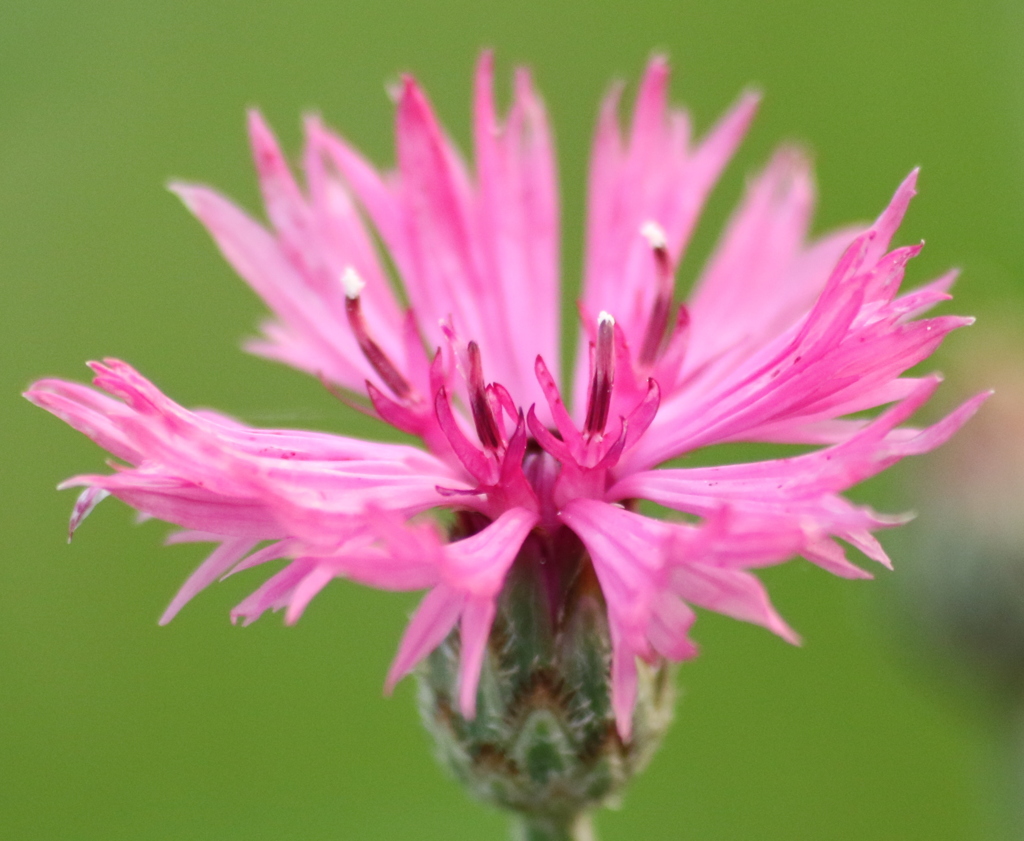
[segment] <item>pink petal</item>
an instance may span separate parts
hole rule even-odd
[[[209,231],[227,260],[293,331],[290,335],[301,335],[305,353],[315,353],[318,371],[332,381],[352,390],[359,390],[367,378],[375,379],[376,375],[364,358],[341,315],[324,307],[324,301],[307,287],[299,270],[290,263],[273,237],[261,226],[220,195],[206,188],[176,183],[172,188]]]
[[[79,496],[75,503],[68,527],[68,542],[70,543],[76,530],[101,501],[109,496],[109,492],[97,487],[87,487]]]
[[[314,567],[297,585],[289,601],[285,618],[286,624],[294,624],[300,617],[308,604],[335,576],[333,570],[322,564]]]
[[[613,646],[611,672],[611,694],[612,706],[616,721],[616,729],[623,742],[630,742],[632,730],[632,719],[637,697],[638,681],[636,654],[618,635],[614,624],[611,633]]]
[[[491,627],[496,611],[494,599],[470,597],[467,601],[460,620],[461,638],[460,663],[458,682],[458,692],[460,711],[465,718],[470,719],[475,718],[477,689]]]
[[[693,331],[690,364],[695,366],[719,355],[740,342],[748,342],[752,348],[790,325],[809,308],[828,275],[808,276],[805,284],[794,283],[788,274],[803,250],[815,199],[809,163],[799,151],[786,148],[777,153],[762,175],[750,185],[739,210],[730,224],[707,269],[702,273],[689,306]]]
[[[690,603],[745,621],[763,626],[792,644],[799,644],[799,637],[785,623],[771,605],[763,585],[751,574],[738,570],[694,564],[678,567],[673,576],[673,589]]]
[[[604,310],[613,314],[632,344],[639,347],[656,286],[654,282],[655,267],[649,245],[639,232],[649,220],[659,224],[666,232],[672,263],[678,264],[707,195],[744,134],[756,108],[757,96],[746,95],[697,148],[689,149],[689,131],[687,115],[666,109],[668,70],[665,60],[657,56],[651,63],[639,90],[628,146],[622,151],[615,122],[616,91],[606,104],[599,126],[591,175],[591,212],[588,223],[586,280],[584,286],[584,308],[594,313]],[[585,358],[585,346],[581,346],[576,369]]]
[[[278,610],[286,606],[291,595],[297,586],[314,567],[315,561],[303,558],[298,558],[265,582],[253,593],[231,611],[232,622],[242,619],[244,625],[249,625],[257,619],[267,610]]]
[[[165,625],[199,592],[221,577],[256,546],[255,542],[246,538],[227,539],[193,572],[171,602],[159,621],[159,625]]]
[[[495,283],[490,295],[498,305],[495,321],[502,333],[494,338],[503,343],[502,353],[508,363],[498,367],[498,376],[525,405],[535,400],[536,387],[532,374],[533,357],[537,352],[554,361],[559,360],[558,343],[559,294],[558,281],[558,212],[554,157],[544,109],[525,70],[517,71],[514,101],[504,126],[499,122],[493,99],[493,56],[486,51],[479,60],[475,85],[474,141],[477,163],[481,220],[479,231],[486,270]]]
[[[493,599],[501,589],[506,574],[524,541],[539,519],[537,513],[523,508],[514,508],[505,512],[484,529],[476,534],[449,544],[444,549],[444,560],[445,575],[449,585],[474,596]]]
[[[425,596],[413,616],[403,636],[397,653],[388,673],[385,684],[385,692],[390,693],[401,678],[407,674],[445,639],[458,621],[467,597],[442,583],[436,587]]]

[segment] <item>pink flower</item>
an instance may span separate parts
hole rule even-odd
[[[463,715],[472,716],[486,643],[505,575],[528,538],[552,552],[569,529],[586,548],[606,600],[613,644],[612,697],[620,734],[629,738],[638,658],[684,660],[697,652],[689,636],[695,605],[759,624],[795,642],[751,570],[798,555],[842,577],[869,577],[846,558],[841,540],[882,564],[890,563],[872,531],[899,522],[844,500],[840,492],[899,460],[940,445],[978,408],[982,394],[925,430],[901,425],[933,393],[939,378],[902,376],[969,318],[917,316],[947,297],[953,272],[907,294],[898,294],[906,264],[922,246],[889,247],[914,191],[916,172],[907,177],[875,224],[807,241],[814,191],[808,163],[798,151],[783,148],[754,179],[686,305],[674,303],[674,275],[708,194],[750,123],[758,99],[746,94],[702,140],[693,140],[687,113],[667,107],[668,67],[653,59],[641,84],[629,132],[619,130],[617,87],[601,108],[591,168],[586,265],[575,378],[560,375],[558,208],[554,158],[545,112],[526,71],[516,73],[513,103],[502,121],[492,99],[492,58],[485,53],[476,69],[472,168],[446,138],[417,82],[406,77],[397,96],[397,168],[383,174],[314,117],[306,122],[305,187],[298,185],[267,126],[255,112],[249,126],[270,225],[265,227],[209,188],[182,184],[174,187],[229,261],[275,314],[248,349],[310,372],[382,420],[423,440],[424,449],[309,432],[252,429],[218,414],[186,411],[122,361],[92,362],[97,390],[57,379],[37,382],[26,395],[120,458],[112,474],[77,476],[63,485],[85,487],[72,515],[71,530],[109,493],[143,513],[184,527],[171,541],[210,541],[219,545],[187,581],[160,621],[169,621],[195,593],[225,575],[283,558],[289,561],[232,612],[247,623],[273,608],[295,622],[313,596],[337,576],[393,590],[429,589],[409,625],[387,679],[390,687],[458,626],[462,638],[459,701]],[[781,442],[819,447],[792,458],[711,467],[656,469],[658,465],[702,447],[728,441]],[[636,510],[643,498],[691,516],[675,521],[653,519]],[[410,305],[400,303],[374,237],[382,241]],[[445,536],[427,512],[455,511],[460,528]],[[888,405],[874,420],[860,413]]]

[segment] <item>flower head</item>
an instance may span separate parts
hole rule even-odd
[[[470,718],[498,597],[525,544],[540,559],[557,595],[565,548],[599,583],[611,636],[612,703],[620,737],[628,740],[637,689],[637,661],[683,660],[697,653],[689,634],[697,606],[765,626],[789,641],[796,641],[751,570],[799,555],[841,577],[869,577],[847,559],[840,540],[888,566],[874,531],[900,521],[846,501],[841,492],[902,458],[940,445],[976,410],[983,394],[928,429],[902,425],[933,393],[939,378],[904,376],[965,318],[918,316],[947,297],[954,273],[901,295],[904,268],[922,246],[889,248],[914,191],[916,172],[907,177],[874,225],[808,240],[814,190],[808,163],[798,150],[782,148],[753,181],[686,304],[675,300],[675,274],[706,199],[753,117],[758,99],[746,94],[702,139],[693,139],[687,114],[667,105],[668,64],[656,57],[645,72],[628,131],[620,129],[617,88],[602,106],[591,163],[579,349],[573,378],[560,373],[559,208],[548,118],[526,71],[516,72],[512,106],[499,118],[492,95],[492,58],[485,53],[475,73],[472,166],[448,140],[417,83],[406,77],[397,94],[397,167],[383,174],[315,118],[308,120],[300,186],[261,116],[250,115],[250,132],[269,225],[259,223],[212,189],[179,183],[174,189],[274,315],[248,349],[309,372],[374,416],[422,440],[421,447],[298,431],[254,429],[215,413],[184,410],[122,361],[93,363],[95,389],[59,380],[40,380],[26,396],[86,434],[120,460],[113,473],[77,476],[63,485],[85,487],[73,512],[71,530],[107,495],[183,528],[173,539],[219,544],[178,593],[161,621],[169,621],[195,593],[225,575],[284,558],[288,562],[233,611],[245,623],[274,608],[294,622],[320,589],[339,576],[388,590],[429,590],[408,626],[386,682],[392,686],[457,628],[461,638],[457,705]],[[792,443],[817,448],[795,457],[713,467],[657,469],[660,464],[711,444],[736,441]],[[650,500],[687,516],[668,521],[640,514],[638,500]],[[452,511],[454,526],[444,531],[425,514]],[[873,419],[860,413],[885,406]]]

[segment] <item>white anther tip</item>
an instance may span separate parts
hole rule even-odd
[[[341,281],[347,298],[353,300],[359,298],[365,286],[365,282],[358,273],[352,266],[348,266],[342,274]]]
[[[652,249],[660,250],[667,248],[667,239],[665,231],[657,222],[651,220],[646,222],[641,226],[640,233],[646,238]]]
[[[615,320],[613,316],[606,311],[602,310],[598,316],[598,323],[599,327],[604,326],[614,326]]]

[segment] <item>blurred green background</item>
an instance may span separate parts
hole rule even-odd
[[[715,195],[683,274],[693,276],[749,174],[780,140],[799,140],[815,154],[821,195],[818,229],[875,216],[910,167],[923,165],[920,193],[899,238],[929,243],[908,274],[912,284],[962,265],[956,311],[984,314],[1020,312],[1024,285],[1024,10],[1007,0],[834,3],[759,0],[590,2],[196,2],[0,2],[0,275],[7,296],[0,307],[3,560],[0,564],[0,837],[15,839],[479,839],[504,837],[504,817],[474,805],[435,767],[406,682],[391,700],[380,697],[384,673],[414,600],[334,583],[292,629],[273,616],[247,629],[231,627],[227,611],[261,580],[259,572],[238,576],[204,594],[166,629],[155,621],[203,552],[200,546],[161,547],[163,524],[133,525],[132,513],[115,501],[100,507],[68,548],[64,532],[73,497],[52,489],[66,475],[102,468],[102,452],[16,395],[37,375],[85,378],[84,360],[111,354],[129,360],[185,405],[214,406],[252,423],[369,432],[372,426],[343,409],[313,380],[238,351],[264,311],[164,185],[172,176],[211,182],[255,209],[256,193],[244,131],[244,108],[261,106],[292,153],[298,152],[300,115],[314,108],[381,163],[391,160],[391,107],[383,87],[402,70],[418,74],[457,140],[467,141],[470,69],[481,46],[494,46],[504,72],[520,61],[532,65],[555,122],[562,180],[566,276],[578,276],[585,162],[598,99],[613,76],[635,80],[652,49],[666,49],[675,64],[674,92],[704,128],[750,83],[764,90],[767,100],[747,142]],[[871,583],[838,581],[804,563],[766,573],[777,606],[807,641],[794,649],[758,629],[704,615],[695,632],[705,654],[679,672],[683,696],[676,726],[652,766],[630,791],[623,810],[599,817],[602,839],[859,839],[969,839],[997,837],[994,730],[981,705],[920,669],[895,596],[899,571]],[[902,467],[857,493],[888,511],[912,507]],[[936,364],[946,365],[975,338],[968,330],[949,339]],[[948,385],[937,402],[948,408],[966,393]],[[898,561],[908,536],[883,536]]]

